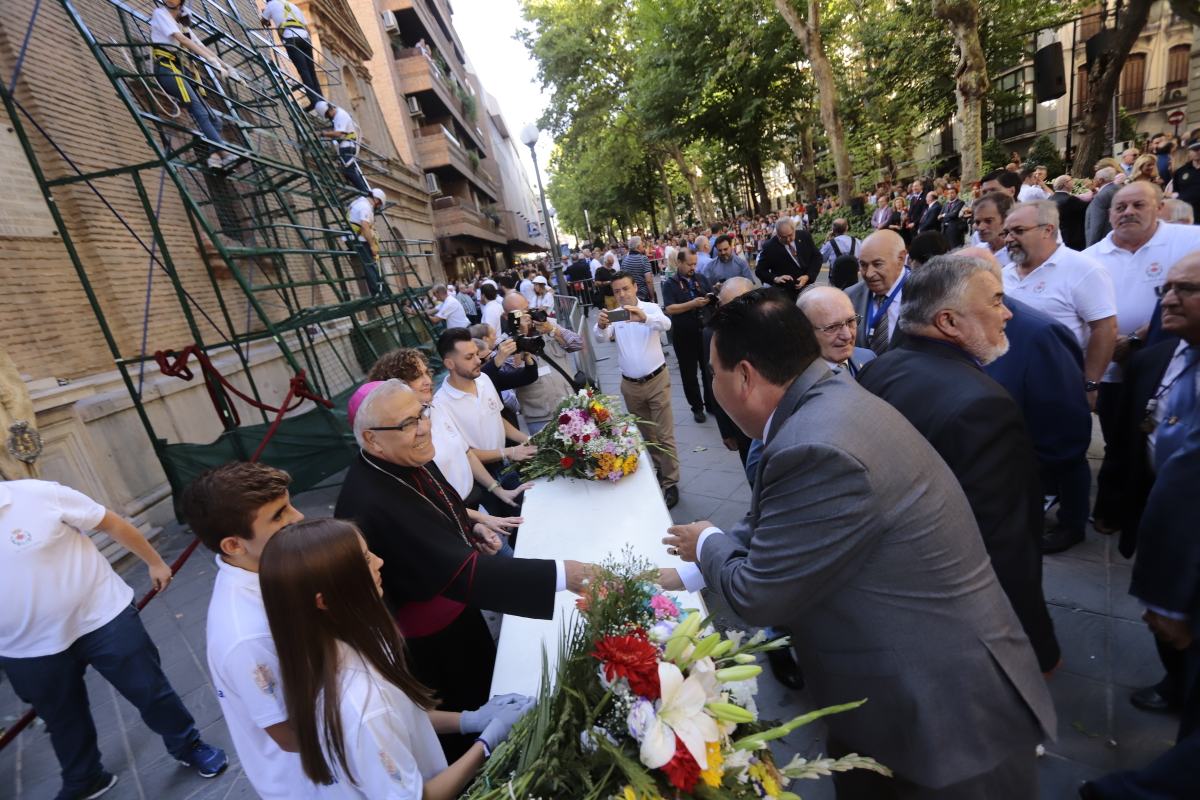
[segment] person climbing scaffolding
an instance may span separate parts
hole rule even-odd
[[[359,150],[358,129],[353,119],[347,111],[325,100],[320,100],[314,104],[313,112],[319,117],[331,121],[332,130],[319,132],[322,137],[336,141],[343,174],[348,182],[363,195],[369,195],[372,191],[365,178],[357,160]]]
[[[381,188],[370,189],[369,195],[357,197],[349,204],[347,215],[353,235],[352,242],[362,266],[362,273],[367,285],[368,291],[371,295],[389,293],[388,287],[381,277],[378,266],[380,255],[379,239],[374,226],[374,216],[381,211],[386,201],[386,196]]]
[[[305,89],[308,100],[306,111],[312,111],[316,103],[324,98],[317,75],[313,54],[313,49],[306,18],[297,6],[289,0],[269,0],[263,9],[261,18],[264,26],[276,28],[290,59],[294,66]]]
[[[163,5],[155,8],[150,19],[150,30],[155,77],[163,91],[188,110],[205,139],[218,148],[209,155],[207,164],[210,169],[220,169],[231,165],[238,159],[237,155],[225,149],[226,143],[220,131],[219,119],[207,104],[203,96],[205,91],[198,67],[195,63],[184,64],[185,53],[210,65],[226,79],[241,80],[241,76],[235,68],[226,64],[206,46],[192,37],[189,15],[182,0],[163,0]],[[191,74],[185,74],[185,66]]]

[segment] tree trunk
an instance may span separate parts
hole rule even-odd
[[[1071,172],[1077,177],[1091,177],[1095,162],[1105,155],[1106,132],[1114,95],[1119,85],[1121,72],[1134,43],[1145,26],[1153,0],[1129,0],[1112,34],[1109,45],[1094,63],[1088,65],[1088,92],[1078,121],[1079,137]],[[1117,132],[1113,131],[1114,140]]]
[[[749,210],[753,215],[766,215],[769,210],[770,202],[769,193],[765,181],[761,156],[755,151],[747,161],[747,169],[753,189],[753,194],[755,198],[755,202]]]
[[[658,173],[664,194],[664,198],[667,207],[666,222],[666,230],[673,231],[675,227],[675,200],[669,184],[663,164],[659,161],[658,166]]]
[[[812,66],[814,79],[818,88],[820,117],[827,134],[837,176],[838,194],[843,204],[849,203],[853,187],[851,166],[840,116],[837,111],[837,91],[832,67],[824,49],[820,28],[820,0],[808,0],[808,22],[801,19],[791,0],[774,0],[774,4],[799,41]]]
[[[960,145],[961,162],[960,177],[963,185],[968,185],[982,176],[983,105],[989,89],[986,61],[979,36],[979,0],[932,0],[933,15],[949,24],[959,52],[959,61],[955,73],[958,116],[962,134]]]
[[[813,143],[813,132],[812,125],[806,123],[801,130],[801,142],[803,157],[801,177],[801,185],[803,189],[804,198],[809,201],[815,201],[817,195],[816,162],[815,150]]]
[[[677,165],[688,185],[696,217],[702,222],[713,219],[714,212],[703,193],[695,174],[683,153],[676,144],[670,144],[669,153]]]

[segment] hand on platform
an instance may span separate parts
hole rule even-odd
[[[523,461],[532,458],[537,452],[537,446],[529,444],[522,444],[513,446],[509,448],[509,459],[512,461]]]
[[[499,486],[494,490],[492,494],[510,506],[516,507],[517,501],[521,494],[533,487],[533,482],[528,482],[522,484],[515,488],[510,490]]]
[[[170,566],[160,559],[157,564],[148,565],[149,576],[152,582],[153,588],[158,591],[164,591],[169,585],[173,577]]]
[[[492,515],[484,514],[478,518],[478,522],[501,535],[508,535],[514,530],[520,526],[524,521],[522,517],[500,517]]]
[[[705,520],[683,525],[676,525],[668,528],[668,535],[662,539],[662,543],[668,546],[668,553],[677,556],[686,562],[695,562],[697,558],[696,549],[698,540],[701,533],[713,524],[709,521]]]
[[[1188,649],[1192,642],[1192,637],[1189,621],[1167,618],[1148,610],[1143,615],[1143,619],[1157,638],[1175,649],[1182,651]]]
[[[563,563],[566,576],[566,588],[573,593],[581,594],[584,588],[599,572],[599,568],[593,564],[565,559]]]
[[[503,713],[510,713],[515,709],[532,702],[530,697],[514,693],[501,695],[492,698],[484,705],[474,710],[463,710],[460,715],[460,732],[464,734],[477,733],[484,731],[493,718]]]

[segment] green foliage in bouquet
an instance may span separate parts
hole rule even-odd
[[[637,428],[638,419],[632,415],[620,412],[616,399],[585,388],[566,398],[558,407],[551,422],[530,439],[537,448],[537,455],[521,464],[522,479],[529,480],[541,477],[555,478],[564,476],[584,479],[616,481],[636,471],[639,461],[639,452],[644,443]]]
[[[464,796],[468,800],[662,800],[666,798],[696,798],[700,800],[747,800],[763,798],[800,799],[786,788],[794,780],[818,778],[849,769],[868,769],[890,776],[890,771],[873,760],[853,754],[840,758],[794,759],[782,768],[774,762],[768,743],[824,716],[854,709],[866,700],[817,710],[775,727],[759,719],[754,697],[761,668],[755,663],[757,654],[788,645],[786,638],[768,642],[762,633],[748,639],[741,632],[717,633],[698,610],[681,609],[674,599],[646,579],[653,567],[625,552],[622,559],[608,562],[577,603],[580,613],[561,641],[557,669],[551,677],[543,656],[543,678],[536,707],[518,723]]]

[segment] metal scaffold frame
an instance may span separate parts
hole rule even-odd
[[[431,347],[435,328],[420,306],[427,292],[412,259],[431,257],[428,241],[403,239],[386,215],[382,216],[379,268],[391,292],[370,295],[354,257],[345,208],[358,193],[345,181],[333,152],[302,108],[303,87],[282,64],[279,45],[238,16],[237,7],[201,0],[191,28],[198,39],[244,77],[238,84],[219,81],[213,68],[198,61],[185,78],[216,115],[226,143],[211,142],[191,127],[192,120],[156,85],[146,15],[119,0],[91,0],[85,15],[72,0],[58,0],[145,139],[151,158],[92,172],[82,170],[16,98],[22,63],[41,4],[38,0],[11,80],[0,82],[0,96],[133,404],[175,493],[203,468],[232,459],[257,459],[289,469],[297,492],[313,487],[348,464],[354,443],[341,408],[360,374],[382,353],[399,346]],[[84,184],[149,256],[140,353],[124,352],[73,236],[87,221],[64,218],[54,193]],[[169,442],[158,434],[144,403],[145,369],[155,361],[164,375],[191,380],[190,359],[195,358],[223,431],[213,443]],[[195,296],[195,270],[184,276],[159,221],[167,186],[179,197],[215,303],[205,304]],[[156,275],[166,276],[192,341],[149,346],[151,294]],[[286,398],[278,407],[265,402],[251,365],[250,347],[273,346],[293,375]],[[150,234],[139,235],[97,184],[127,180],[136,194]],[[51,178],[37,156],[30,128],[46,141],[67,169]],[[213,361],[232,353],[240,370],[241,389],[221,375]],[[216,172],[205,167],[206,157],[219,148],[238,156],[230,169]],[[237,401],[257,412],[257,421],[243,425]],[[122,39],[101,41],[93,30],[121,30]],[[347,336],[351,354],[338,347],[340,337]]]

